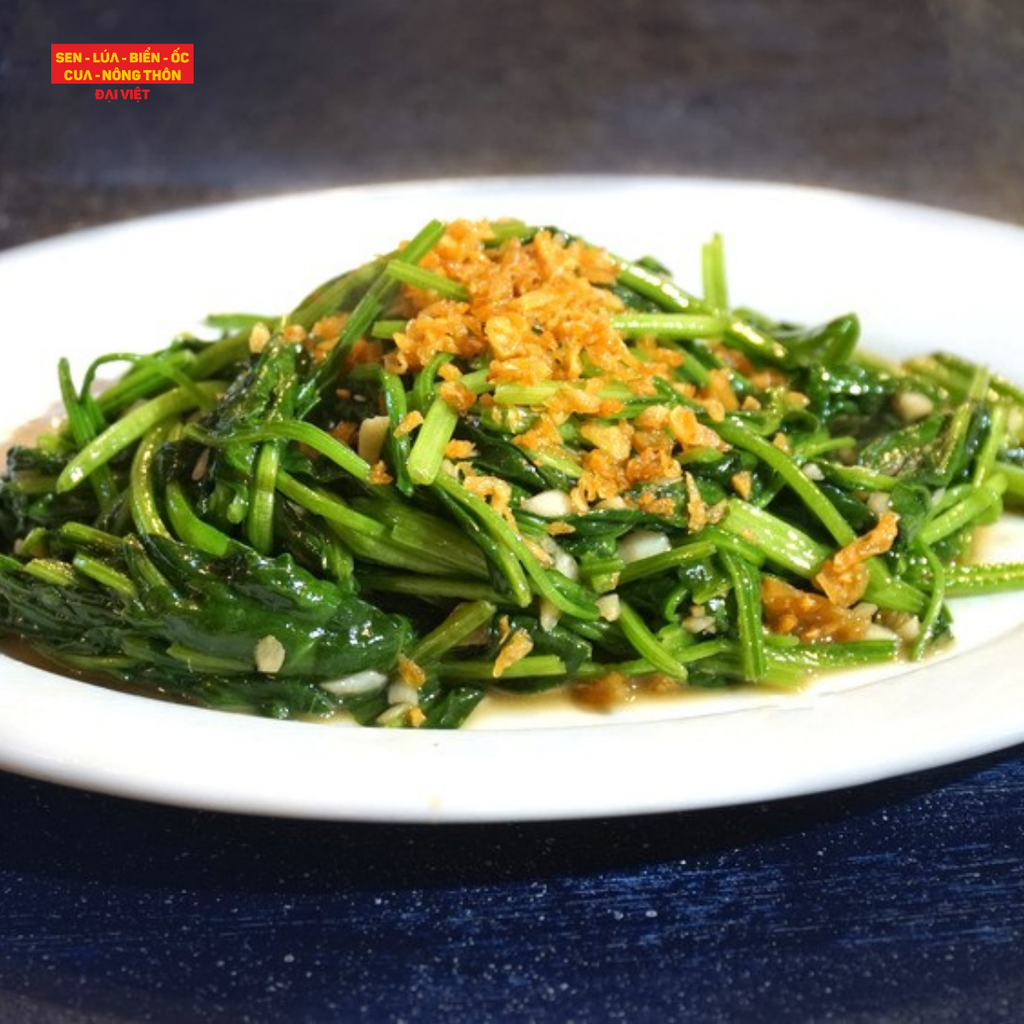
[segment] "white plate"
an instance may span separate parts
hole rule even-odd
[[[711,696],[637,705],[608,716],[549,706],[480,714],[475,728],[451,733],[374,730],[261,720],[177,706],[75,682],[0,656],[0,768],[109,793],[202,808],[316,818],[409,821],[475,821],[567,818],[710,807],[821,791],[946,763],[1024,741],[1024,686],[1016,663],[1024,661],[1024,599],[1012,596],[956,604],[957,647],[926,665],[833,677],[800,696]],[[19,352],[19,368],[0,377],[0,437],[47,408],[57,399],[55,361],[66,354],[79,375],[99,352],[153,349],[212,310],[285,310],[318,282],[410,236],[429,218],[518,216],[535,223],[555,223],[626,255],[656,254],[696,287],[699,245],[715,230],[725,235],[733,301],[808,322],[854,309],[861,314],[869,347],[902,355],[943,347],[963,352],[1024,381],[1018,293],[1024,262],[1024,229],[921,207],[803,188],[682,179],[601,177],[457,181],[343,189],[157,217],[38,243],[0,256],[0,298],[6,350]],[[1019,530],[999,528],[987,555],[1003,558],[1021,545]]]

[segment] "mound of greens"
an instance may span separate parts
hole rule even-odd
[[[921,655],[950,635],[949,597],[1024,587],[1024,566],[967,564],[972,536],[1024,493],[1024,393],[984,368],[943,353],[896,365],[860,352],[854,315],[808,328],[729,306],[720,239],[705,245],[701,297],[683,290],[655,260],[625,261],[556,231],[503,220],[464,237],[462,257],[445,224],[432,222],[402,248],[324,283],[287,316],[211,316],[218,341],[182,336],[160,352],[104,355],[76,383],[66,360],[58,368],[66,421],[60,430],[10,450],[0,488],[0,632],[28,642],[65,670],[212,707],[284,717],[328,717],[344,711],[365,725],[458,727],[490,690],[525,693],[562,686],[593,704],[613,703],[643,689],[798,684],[811,673]],[[572,341],[573,317],[549,312],[559,288],[585,306],[591,335]],[[516,275],[526,259],[554,268],[531,300]],[[520,283],[500,302],[490,270]],[[96,386],[106,365],[129,366],[110,387]]]

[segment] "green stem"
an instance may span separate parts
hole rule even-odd
[[[620,614],[618,622],[626,637],[643,659],[659,670],[674,678],[682,680],[686,679],[687,673],[685,666],[664,647],[649,629],[635,610],[624,601],[620,601]]]
[[[372,338],[378,340],[391,340],[396,334],[403,333],[408,325],[409,321],[405,319],[391,319],[387,320],[378,320],[373,323],[369,333]]]
[[[667,312],[691,312],[710,313],[708,307],[698,298],[688,293],[673,282],[646,268],[617,258],[619,268],[618,281],[638,294],[654,302]]]
[[[408,457],[407,466],[408,475],[413,484],[423,486],[432,484],[437,476],[444,457],[445,449],[453,434],[458,421],[458,412],[443,398],[437,395],[429,406],[423,423],[412,446]]]
[[[58,379],[70,430],[76,446],[81,449],[91,442],[104,427],[102,415],[94,403],[90,405],[79,399],[72,381],[68,359],[60,359],[58,366]],[[116,494],[116,486],[109,467],[103,466],[94,473],[90,482],[102,509],[108,508]]]
[[[931,545],[963,528],[1001,501],[1002,494],[1006,491],[1006,479],[1000,475],[994,475],[985,484],[970,493],[966,498],[920,528],[917,539],[925,545]]]
[[[154,482],[154,460],[159,449],[168,437],[168,424],[161,423],[146,434],[137,447],[130,470],[130,502],[133,520],[139,534],[152,534],[170,537],[170,533],[162,520]]]
[[[74,555],[73,564],[77,571],[99,583],[115,591],[124,598],[133,599],[137,596],[136,588],[130,579],[101,560],[82,553]]]
[[[55,559],[43,558],[34,558],[20,567],[25,573],[42,582],[62,587],[71,586],[77,581],[73,567],[64,562]],[[7,564],[5,559],[5,570]]]
[[[305,386],[298,400],[297,407],[302,414],[308,412],[319,399],[320,394],[335,380],[353,343],[365,335],[397,292],[398,282],[383,271],[369,287],[349,316],[335,345]],[[427,224],[397,256],[404,262],[414,264],[419,262],[440,240],[446,229],[442,222],[435,220]]]
[[[932,590],[924,615],[921,620],[920,630],[911,651],[911,660],[919,660],[932,637],[945,599],[945,568],[940,560],[928,546],[923,551],[932,575]]]
[[[514,529],[482,499],[470,493],[458,482],[444,473],[439,473],[435,480],[434,485],[473,514],[485,529],[495,540],[509,548],[519,561],[541,596],[545,597],[560,610],[583,620],[596,620],[601,616],[594,600],[580,587],[574,588],[581,594],[579,599],[563,592],[545,569],[541,566]]]
[[[249,508],[245,526],[246,535],[254,549],[265,555],[270,554],[273,548],[274,532],[274,509],[277,487],[277,477],[281,459],[279,444],[272,442],[262,444],[256,459],[254,473],[252,481]]]
[[[667,313],[629,313],[612,316],[612,326],[626,337],[653,337],[686,340],[714,337],[720,334],[728,325],[728,320],[723,317],[705,314]]]
[[[277,487],[286,497],[312,512],[347,529],[364,535],[371,538],[381,539],[387,535],[387,528],[382,524],[353,510],[340,499],[321,490],[303,484],[284,470],[279,469],[277,475]]]
[[[413,485],[409,475],[408,464],[411,443],[408,435],[396,433],[408,411],[408,399],[402,380],[398,375],[381,369],[381,388],[390,427],[386,441],[386,445],[389,462],[395,475],[395,485],[400,492],[408,496],[412,493]]]
[[[77,548],[82,547],[97,549],[108,553],[119,552],[122,543],[121,538],[116,535],[77,521],[70,521],[62,524],[58,529],[58,534],[63,541]]]
[[[842,515],[822,492],[803,472],[800,466],[779,448],[754,434],[733,419],[727,419],[714,427],[723,440],[754,455],[771,467],[800,499],[812,514],[816,516],[840,545],[845,545],[857,538],[854,530]]]
[[[1024,499],[1024,468],[1004,461],[996,461],[995,468],[998,472],[1007,481],[1007,494],[1018,499]]]
[[[722,236],[716,233],[702,248],[702,271],[704,300],[706,304],[715,309],[728,310],[729,306],[724,257],[724,246]]]
[[[160,423],[194,409],[199,403],[212,401],[224,388],[223,382],[215,381],[201,382],[193,389],[176,388],[148,401],[125,414],[85,447],[65,466],[56,483],[56,493],[64,493],[79,485],[99,467],[106,464]]]
[[[139,362],[120,380],[99,394],[96,399],[98,407],[105,416],[112,416],[136,402],[149,397],[155,392],[165,390],[172,381],[172,370],[177,370],[195,381],[205,380],[231,365],[248,357],[248,331],[209,344],[195,355],[186,351],[167,353]]]
[[[539,677],[558,677],[566,674],[566,667],[562,659],[554,655],[536,655],[523,658],[506,668],[499,678],[494,675],[494,661],[476,660],[454,661],[441,662],[439,673],[442,679],[454,681],[473,680],[488,680],[500,686],[501,681],[506,680]]]
[[[196,515],[179,480],[169,480],[165,489],[165,509],[168,520],[174,532],[182,542],[219,557],[227,553],[232,543],[230,537]]]
[[[316,451],[355,478],[363,482],[369,481],[371,466],[349,447],[325,431],[310,423],[294,419],[285,419],[265,423],[258,427],[241,429],[222,435],[194,425],[185,432],[187,436],[207,446],[214,447],[232,444],[250,444],[278,440],[286,440],[304,445]]]
[[[830,553],[829,549],[795,527],[771,513],[732,497],[728,502],[728,513],[719,525],[719,529],[757,547],[771,563],[805,578],[813,576]]]
[[[760,574],[755,567],[728,551],[722,551],[719,556],[732,581],[737,613],[737,625],[740,641],[740,657],[746,679],[753,682],[761,681],[766,676],[767,668],[762,621],[762,606],[760,592]]]
[[[976,486],[982,485],[993,471],[999,454],[1005,444],[1009,417],[1009,405],[1003,401],[991,406],[989,431],[982,447],[976,457],[972,483]]]
[[[668,551],[637,560],[626,565],[621,571],[619,579],[621,585],[649,576],[661,574],[677,567],[712,556],[716,553],[716,545],[709,540],[703,539],[682,544]]]
[[[469,298],[469,291],[460,283],[427,270],[401,259],[393,259],[387,265],[386,272],[389,277],[396,281],[422,289],[432,291],[443,297],[463,301]]]
[[[460,644],[492,619],[497,607],[488,601],[475,601],[457,606],[444,621],[420,640],[413,648],[410,655],[414,661],[422,665],[435,661],[450,650]]]
[[[955,565],[945,569],[945,589],[947,597],[964,597],[1024,590],[1024,563],[994,563],[979,565]]]
[[[427,601],[445,600],[474,601],[485,601],[495,605],[509,605],[509,599],[490,586],[476,579],[461,577],[422,576],[409,574],[361,572],[359,578],[360,585],[368,591],[399,594],[420,598]]]

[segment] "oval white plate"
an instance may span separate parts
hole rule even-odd
[[[0,656],[0,768],[80,787],[182,805],[239,812],[336,819],[446,821],[551,819],[700,808],[810,793],[946,763],[1024,741],[1024,686],[1015,663],[1024,660],[1024,599],[1015,596],[956,603],[957,646],[928,664],[829,678],[800,696],[730,695],[641,704],[605,717],[565,707],[483,709],[474,728],[452,733],[377,730],[267,721],[172,705],[75,682]],[[732,301],[807,322],[855,309],[861,315],[867,347],[902,355],[948,347],[1024,380],[1017,293],[1024,266],[1024,229],[932,209],[807,188],[684,179],[587,177],[471,180],[341,189],[151,218],[30,245],[0,256],[0,292],[7,352],[19,351],[19,368],[0,377],[0,437],[43,412],[57,400],[55,361],[66,354],[78,375],[97,353],[152,350],[211,311],[241,310],[274,313],[288,308],[314,284],[409,237],[429,218],[518,216],[534,223],[557,224],[625,255],[655,254],[673,267],[682,283],[699,287],[699,244],[717,230],[726,237]],[[1002,526],[988,544],[988,557],[1022,557],[1021,531]]]

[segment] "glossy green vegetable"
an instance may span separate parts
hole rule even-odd
[[[57,371],[68,420],[62,430],[10,450],[0,488],[0,632],[27,641],[70,670],[207,706],[285,717],[328,717],[345,711],[363,725],[454,728],[495,688],[518,694],[563,687],[589,700],[612,680],[639,687],[795,686],[816,672],[923,654],[952,634],[947,598],[1024,588],[1024,565],[971,566],[967,557],[974,533],[1024,496],[1024,392],[987,369],[942,353],[894,365],[859,351],[860,322],[850,313],[809,328],[730,306],[721,238],[703,248],[701,296],[679,286],[657,261],[611,258],[612,278],[587,284],[629,359],[665,361],[642,388],[583,360],[578,376],[494,374],[495,350],[449,346],[410,368],[388,358],[420,308],[474,312],[478,286],[428,258],[446,236],[446,225],[432,220],[406,246],[325,282],[283,318],[224,313],[207,321],[223,335],[211,343],[187,337],[144,357],[119,352],[96,360],[77,387],[66,360]],[[574,239],[512,221],[496,223],[478,258],[526,251],[538,239],[567,251]],[[611,499],[582,498],[607,438],[622,471]],[[778,594],[808,597],[833,618],[823,631],[787,611]],[[628,460],[659,444],[671,455],[670,473],[633,473]],[[530,433],[567,394],[573,399],[557,423],[557,443],[532,444]],[[100,365],[126,360],[124,377],[102,392],[93,385]],[[854,589],[846,600],[828,592],[832,570]],[[325,322],[340,314],[330,347],[316,349]],[[540,337],[553,329],[539,311],[530,329]],[[848,555],[855,564],[846,577],[835,567]],[[374,341],[377,357],[352,358]]]

